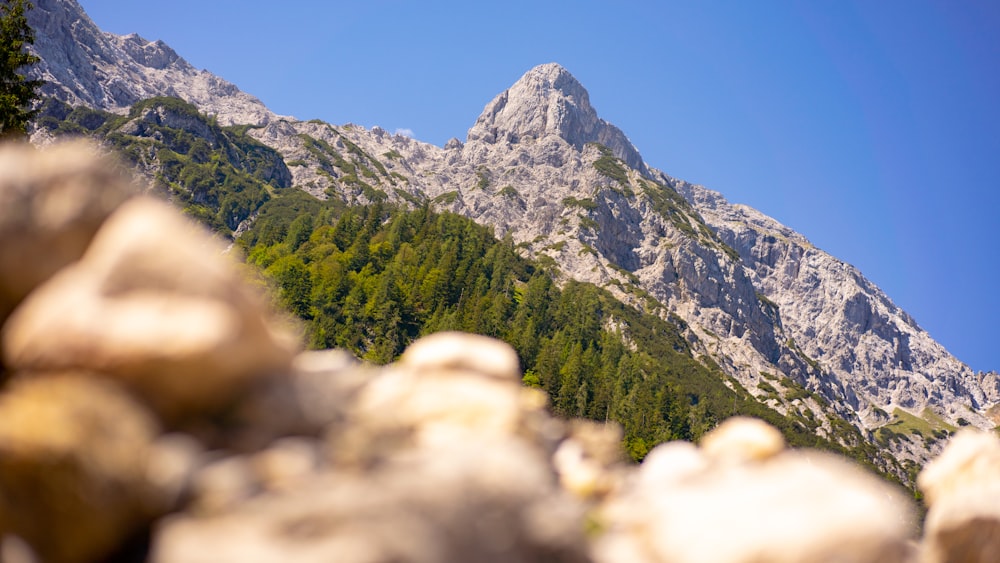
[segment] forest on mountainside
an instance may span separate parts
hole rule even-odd
[[[792,445],[844,450],[815,434],[817,423],[806,416],[786,417],[760,403],[707,359],[697,360],[675,324],[625,305],[597,285],[567,280],[559,287],[553,262],[523,258],[509,238],[497,240],[490,229],[458,215],[434,212],[426,205],[412,210],[380,203],[356,208],[320,201],[300,192],[273,199],[263,205],[253,227],[238,240],[249,260],[274,282],[282,305],[303,320],[306,341],[314,348],[343,347],[374,363],[392,362],[416,337],[444,330],[457,330],[493,336],[512,344],[521,360],[525,384],[546,390],[556,415],[619,422],[625,431],[625,447],[632,458],[641,460],[655,444],[674,439],[695,440],[726,417],[736,414],[759,416],[780,428]]]

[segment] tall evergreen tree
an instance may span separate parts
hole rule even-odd
[[[34,43],[34,32],[27,22],[26,11],[34,7],[29,0],[0,0],[0,138],[5,139],[24,138],[27,133],[27,125],[37,112],[32,106],[38,95],[37,90],[42,84],[42,80],[29,80],[22,72],[25,68],[37,63],[40,59],[27,51],[27,46]]]

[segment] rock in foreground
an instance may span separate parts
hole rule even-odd
[[[557,420],[547,413],[544,393],[520,386],[518,357],[508,345],[486,337],[457,333],[434,334],[413,344],[394,365],[380,367],[361,364],[338,351],[295,353],[273,316],[215,241],[162,203],[139,199],[97,207],[108,215],[80,245],[78,255],[30,284],[3,328],[2,353],[10,370],[0,389],[0,556],[61,563],[119,560],[189,563],[202,561],[487,562],[914,561],[912,507],[893,487],[830,453],[786,449],[779,431],[758,420],[730,419],[705,436],[700,447],[683,441],[660,445],[639,467],[623,464],[617,427],[590,422]],[[985,561],[996,553],[1000,443],[995,436],[962,434],[920,478],[931,506],[923,555],[930,561]],[[68,167],[73,182],[102,186],[102,165]],[[15,287],[16,269],[0,269],[0,287]],[[25,170],[24,176],[60,174],[56,160],[45,171]],[[25,233],[45,230],[29,221]]]

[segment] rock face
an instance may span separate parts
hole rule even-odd
[[[496,144],[511,144],[526,143],[552,135],[562,138],[579,151],[588,143],[598,143],[611,149],[614,154],[636,170],[645,171],[645,166],[638,151],[617,127],[599,118],[594,108],[590,105],[588,92],[567,70],[554,62],[535,67],[528,72],[509,89],[499,95],[490,102],[468,133],[468,140]]]
[[[953,423],[961,417],[987,429],[996,424],[983,415],[998,399],[995,374],[977,374],[955,358],[857,269],[814,247],[801,235],[747,206],[730,204],[720,195],[702,187],[682,184],[682,191],[721,238],[738,252],[756,289],[778,308],[784,330],[806,356],[816,362],[826,376],[836,380],[844,393],[843,400],[861,415],[862,423],[873,429],[886,421],[876,408],[891,413],[898,408],[919,414],[929,408]]]
[[[136,102],[153,96],[173,96],[182,98],[198,106],[203,112],[216,115],[222,124],[257,124],[269,122],[275,116],[259,100],[239,90],[236,86],[204,70],[197,70],[161,41],[149,41],[135,34],[121,36],[101,31],[89,18],[76,0],[35,0],[33,10],[28,11],[28,19],[36,34],[33,52],[43,60],[31,70],[31,77],[46,80],[41,93],[67,102],[120,113]]]

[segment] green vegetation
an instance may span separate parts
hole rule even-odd
[[[599,232],[599,225],[597,221],[587,216],[581,214],[578,215],[580,228],[589,230],[595,233]]]
[[[28,52],[27,47],[34,43],[34,30],[28,25],[26,11],[32,9],[33,5],[28,0],[4,0],[0,5],[0,139],[26,138],[28,124],[39,112],[31,107],[38,98],[37,90],[44,83],[39,80],[28,80],[25,73],[26,68],[40,61],[38,57]]]
[[[811,397],[812,393],[799,383],[787,377],[782,377],[780,381],[785,390],[784,398],[789,402],[797,400],[804,399]]]
[[[942,439],[946,439],[957,431],[956,427],[947,423],[933,411],[925,409],[919,417],[897,408],[893,412],[893,420],[876,431],[875,436],[880,445],[886,446],[891,441],[898,441],[902,439],[912,439],[918,436],[929,443]]]
[[[482,166],[476,168],[477,182],[476,187],[481,190],[486,190],[489,186],[491,182],[490,177],[488,170],[484,167],[480,167]]]
[[[780,395],[776,388],[767,382],[765,381],[760,381],[757,385],[758,388],[766,394],[768,398],[772,398],[777,399]]]
[[[137,168],[152,170],[155,183],[187,213],[221,234],[228,235],[255,212],[279,190],[290,187],[291,175],[278,152],[247,136],[247,127],[220,127],[214,119],[200,114],[194,106],[176,98],[158,97],[135,103],[126,117],[81,107],[75,108],[53,99],[47,99],[41,107],[37,126],[48,130],[55,135],[84,135],[101,139]],[[155,112],[156,118],[145,118],[149,112]]]
[[[442,204],[449,205],[455,202],[458,199],[459,193],[456,189],[456,191],[451,191],[445,192],[435,197],[432,201],[436,204]]]
[[[592,144],[600,151],[601,155],[593,164],[596,170],[603,175],[616,181],[622,186],[628,186],[629,182],[628,175],[625,167],[621,161],[614,156],[608,147],[595,143]]]
[[[655,445],[668,439],[695,439],[733,413],[757,416],[779,427],[793,445],[840,448],[760,403],[710,362],[696,360],[676,325],[622,304],[606,291],[591,284],[569,281],[562,289],[553,282],[554,264],[547,256],[531,262],[521,257],[510,239],[497,240],[490,229],[453,214],[432,212],[427,205],[408,211],[382,204],[344,208],[290,192],[263,205],[256,223],[238,242],[275,285],[281,302],[303,319],[310,347],[344,347],[373,362],[391,362],[415,337],[441,330],[460,330],[498,337],[512,344],[521,358],[525,384],[545,389],[556,415],[618,421],[625,429],[625,446],[634,459],[640,459]]]
[[[513,198],[519,198],[520,196],[516,189],[509,185],[502,187],[498,194],[504,197]]]
[[[585,198],[579,199],[572,196],[567,196],[561,202],[567,207],[575,207],[590,211],[597,209],[597,204],[592,198]]]

